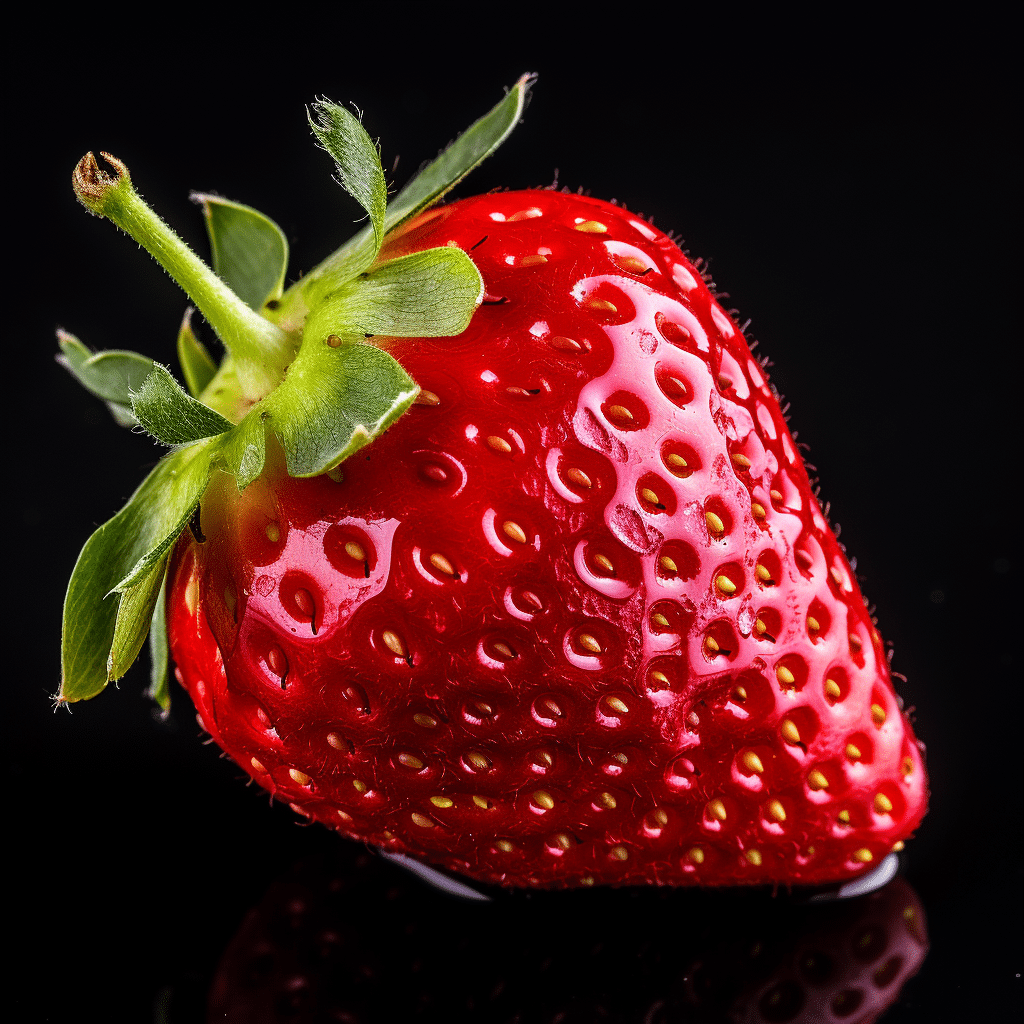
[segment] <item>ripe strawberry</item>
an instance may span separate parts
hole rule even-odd
[[[198,524],[174,546],[167,572],[167,629],[178,678],[194,698],[203,727],[256,781],[299,812],[349,835],[483,881],[509,885],[827,883],[862,873],[912,833],[925,811],[926,781],[919,748],[893,691],[885,652],[849,565],[826,522],[774,394],[738,329],[694,266],[666,236],[621,207],[577,195],[543,190],[486,195],[410,215],[390,230],[372,225],[378,248],[341,285],[321,269],[285,293],[278,289],[257,316],[218,331],[237,338],[228,363],[168,431],[160,420],[171,377],[154,369],[131,412],[160,439],[192,441],[154,486],[189,491],[106,585],[149,614],[172,542],[202,500]],[[396,378],[370,447],[341,463],[374,433],[360,409],[340,428],[323,428],[320,419],[361,400],[333,354],[368,360],[364,389],[389,372]],[[483,304],[448,330],[432,329],[440,292],[471,260],[483,281]],[[141,640],[117,627],[110,643],[110,679]],[[404,277],[397,301],[385,274],[444,258],[443,273]],[[267,360],[235,353],[258,326]],[[215,328],[217,309],[192,287]],[[188,436],[185,415],[210,421]],[[80,194],[100,180],[87,166]],[[369,344],[348,340],[365,323]],[[317,133],[330,149],[328,116]],[[331,401],[309,412],[323,388]]]

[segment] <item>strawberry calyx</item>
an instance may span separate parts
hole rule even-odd
[[[521,116],[534,78],[524,75],[500,102],[401,190],[390,205],[377,147],[354,115],[336,104],[318,100],[309,123],[319,143],[335,161],[338,181],[364,209],[370,223],[305,277],[285,290],[288,242],[276,223],[250,207],[207,194],[192,194],[203,210],[214,258],[211,269],[137,195],[126,165],[108,154],[100,154],[114,173],[102,169],[91,152],[80,161],[72,178],[77,197],[90,212],[112,221],[150,252],[191,299],[223,343],[226,352],[219,366],[194,333],[188,308],[179,329],[177,351],[186,387],[180,385],[168,368],[127,349],[94,353],[70,333],[58,331],[59,362],[107,405],[118,424],[142,429],[170,449],[119,513],[92,534],[78,558],[65,599],[59,703],[91,698],[127,671],[150,633],[153,662],[152,694],[167,709],[167,651],[161,595],[170,551],[195,514],[215,472],[231,473],[240,492],[261,475],[268,464],[268,446],[281,450],[288,474],[302,478],[329,472],[388,428],[414,401],[420,389],[395,358],[374,343],[375,338],[456,336],[466,329],[485,294],[482,278],[471,258],[449,245],[391,259],[378,258],[388,233],[439,199],[505,139]]]

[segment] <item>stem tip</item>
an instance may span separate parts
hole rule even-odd
[[[100,168],[93,153],[89,151],[77,164],[73,173],[72,182],[75,193],[80,202],[92,212],[102,216],[103,203],[110,190],[124,180],[130,181],[130,177],[126,164],[110,154],[101,151],[101,157],[117,172],[115,177]]]

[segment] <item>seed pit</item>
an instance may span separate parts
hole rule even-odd
[[[675,493],[672,487],[665,481],[653,473],[646,473],[637,481],[636,492],[638,502],[643,511],[651,515],[662,515],[671,516],[675,514],[677,505]]]
[[[567,704],[564,697],[552,695],[543,695],[536,698],[531,707],[532,716],[539,724],[551,728],[557,727],[566,720],[566,712]]]
[[[663,545],[659,554],[657,565],[657,575],[660,580],[667,582],[678,580],[685,581],[696,578],[700,571],[700,562],[696,551],[688,544],[680,540],[672,540]]]
[[[623,390],[619,390],[612,393],[601,406],[601,411],[606,420],[617,429],[630,432],[645,429],[650,421],[649,411],[645,403],[635,394]]]
[[[696,452],[690,445],[678,440],[667,440],[662,445],[660,451],[662,462],[668,471],[678,479],[685,479],[701,469],[701,462]]]
[[[666,363],[658,363],[655,372],[655,381],[660,390],[671,403],[677,407],[682,408],[694,399],[694,392],[685,375],[679,370]]]
[[[762,607],[757,611],[753,627],[753,637],[774,644],[781,633],[783,623],[781,615],[776,609],[769,607]]]
[[[356,579],[369,577],[374,570],[377,562],[377,549],[366,532],[353,525],[343,524],[335,524],[330,527],[324,536],[323,543],[324,554],[333,568],[346,577]]]
[[[655,325],[659,332],[666,341],[680,348],[693,348],[693,337],[690,331],[684,326],[667,318],[663,313],[659,312],[655,314]]]

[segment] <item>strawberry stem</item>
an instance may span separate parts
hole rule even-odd
[[[134,189],[127,167],[119,160],[105,153],[100,153],[116,173],[116,177],[102,170],[91,151],[78,163],[73,175],[73,184],[77,197],[90,212],[110,220],[146,249],[188,295],[221,339],[231,358],[244,398],[256,402],[278,385],[297,348],[296,340],[251,309],[212,271],[142,199]]]

